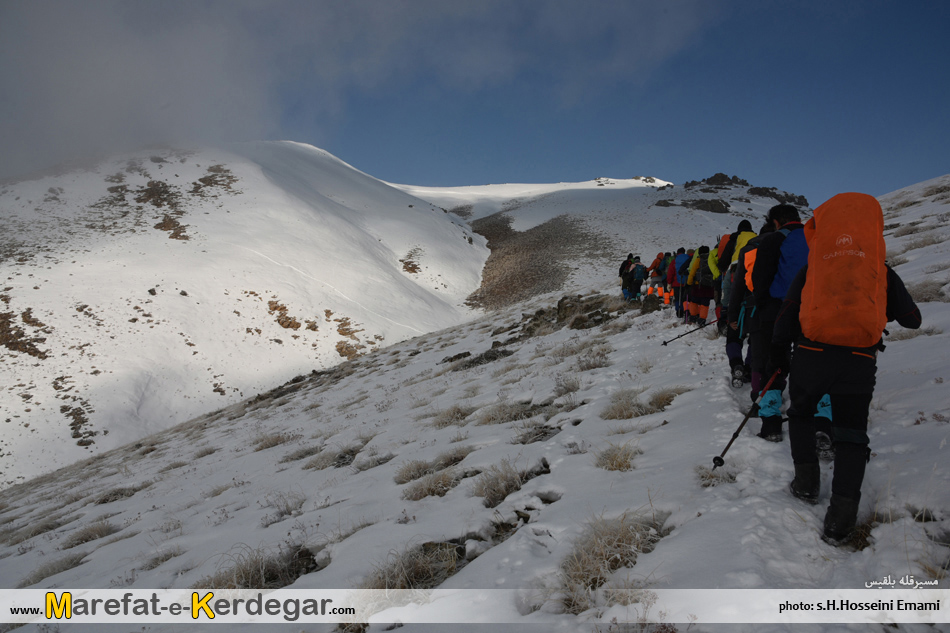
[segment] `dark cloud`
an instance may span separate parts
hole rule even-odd
[[[539,81],[565,102],[605,84],[642,78],[684,47],[713,15],[712,3],[699,0],[606,1],[450,0],[162,1],[134,2],[107,1],[57,2],[34,0],[0,3],[0,177],[14,175],[58,161],[156,143],[204,143],[280,137],[295,131],[282,126],[291,103],[315,126],[329,125],[355,91],[371,94],[421,80],[434,83],[464,98],[480,90],[518,81]]]

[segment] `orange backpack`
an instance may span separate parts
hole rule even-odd
[[[869,195],[857,193],[843,193],[832,198],[817,208],[812,219],[805,224],[804,233],[809,246],[808,269],[801,302],[800,318],[803,334],[809,339],[826,344],[865,348],[873,346],[880,341],[886,324],[887,282],[882,209],[877,200]]]

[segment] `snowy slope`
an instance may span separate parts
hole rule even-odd
[[[403,342],[87,461],[0,492],[0,576],[5,586],[136,588],[195,587],[229,582],[241,564],[303,551],[312,556],[291,589],[357,588],[408,553],[465,551],[447,567],[442,558],[443,588],[502,588],[522,591],[522,600],[460,607],[472,622],[515,622],[482,630],[626,630],[610,620],[634,589],[864,589],[868,582],[888,577],[936,580],[945,597],[950,563],[950,409],[946,395],[950,267],[948,177],[883,197],[890,259],[914,293],[930,293],[931,301],[921,302],[925,328],[910,333],[894,326],[881,359],[869,430],[872,446],[859,519],[870,530],[866,545],[857,550],[831,548],[818,538],[830,487],[831,464],[823,463],[821,504],[811,507],[791,497],[786,489],[793,472],[787,442],[772,445],[753,436],[759,423],[750,421],[713,477],[709,469],[736,429],[749,403],[747,391],[729,386],[723,340],[702,332],[662,345],[688,330],[667,312],[641,313],[609,300],[602,306],[612,317],[605,325],[576,331],[557,321],[558,292]],[[621,518],[644,521],[651,546],[606,575],[604,584],[567,610],[568,569],[590,524]],[[645,403],[660,394],[676,394],[663,409],[614,420],[609,411],[626,397]],[[784,624],[736,627],[674,621],[679,631],[799,631],[793,616]],[[520,489],[503,491],[492,508],[476,493],[512,468],[519,472]],[[425,488],[443,493],[418,497],[411,467],[442,477]],[[612,270],[585,291],[617,294]],[[511,354],[469,366],[464,363],[494,348]],[[709,233],[678,227],[689,242],[711,241]],[[813,630],[869,630],[866,625],[828,625]],[[288,630],[331,631],[331,625],[298,625]],[[944,625],[901,626],[899,630],[946,630]],[[629,469],[607,470],[609,452],[617,465],[629,458]],[[149,625],[148,631],[179,630],[167,625]],[[409,623],[399,631],[433,630]],[[127,631],[129,626],[113,625],[101,631]],[[887,594],[868,589],[868,601]],[[467,625],[439,630],[477,631]]]
[[[2,352],[0,418],[4,420],[0,478],[9,483],[147,435],[188,418],[264,391],[294,376],[338,363],[345,357],[467,320],[471,311],[461,303],[478,286],[487,251],[482,240],[455,217],[364,174],[319,149],[291,142],[239,145],[234,153],[162,150],[123,157],[78,170],[0,186],[0,299]]]

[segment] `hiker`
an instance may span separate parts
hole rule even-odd
[[[734,386],[741,386],[740,382],[751,382],[751,401],[755,401],[763,383],[764,367],[756,367],[751,362],[751,339],[745,361],[742,355],[742,343],[755,327],[754,301],[752,295],[752,276],[758,245],[765,236],[775,230],[774,224],[766,221],[757,236],[750,239],[736,256],[736,267],[730,289],[730,296],[727,308],[729,328],[727,332],[726,350]]]
[[[677,318],[683,318],[684,314],[683,302],[684,298],[683,293],[686,280],[685,275],[681,276],[677,271],[684,263],[689,261],[690,257],[687,255],[684,247],[680,247],[676,252],[675,256],[671,261],[668,267],[667,278],[667,283],[672,289],[675,314]]]
[[[704,245],[699,247],[694,258],[690,264],[687,282],[689,289],[689,303],[690,321],[701,327],[706,326],[710,302],[714,298],[715,292],[714,288],[715,279],[708,261],[709,247]]]
[[[760,242],[752,272],[752,290],[755,301],[756,321],[755,328],[750,334],[754,368],[764,369],[764,376],[771,376],[775,370],[768,361],[774,323],[791,282],[807,261],[809,248],[805,238],[799,212],[794,206],[784,203],[772,207],[768,214],[768,221],[772,222],[776,230]],[[780,375],[760,401],[758,414],[762,421],[759,437],[767,441],[782,442],[782,394],[785,388],[785,375]]]
[[[710,266],[718,279],[717,294],[715,299],[717,307],[717,318],[721,319],[720,330],[721,334],[727,334],[727,323],[728,319],[724,318],[719,307],[727,311],[731,294],[732,278],[736,270],[739,253],[749,241],[756,236],[749,221],[744,219],[739,224],[736,232],[729,235],[724,245],[721,240],[719,249],[710,252]]]
[[[665,267],[663,267],[664,259],[664,253],[660,252],[647,269],[647,273],[649,273],[649,278],[648,287],[653,288],[662,284],[665,273]]]
[[[629,274],[633,265],[634,255],[630,252],[626,259],[620,264],[619,275],[622,281],[622,292],[624,299],[628,301],[632,300],[630,293],[630,276]]]
[[[639,256],[635,256],[629,271],[630,278],[629,285],[632,300],[639,300],[641,295],[642,284],[648,278],[647,267],[642,264]]]
[[[865,469],[871,455],[867,433],[869,410],[875,384],[877,353],[883,351],[882,334],[887,322],[895,320],[905,328],[918,329],[921,324],[921,314],[899,276],[885,262],[882,208],[876,199],[866,194],[846,193],[835,196],[817,208],[803,230],[810,249],[807,264],[792,281],[776,321],[770,350],[771,361],[783,374],[790,373],[789,441],[796,475],[789,485],[791,495],[817,505],[820,488],[820,470],[816,450],[815,417],[824,394],[829,394],[835,455],[830,502],[824,519],[822,539],[835,547],[846,542],[855,526]],[[789,346],[794,342],[794,354],[789,359]]]

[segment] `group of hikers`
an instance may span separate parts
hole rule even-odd
[[[680,248],[674,253],[659,253],[649,267],[631,253],[620,268],[625,299],[639,299],[643,283],[673,295],[671,305],[677,317],[701,327],[715,323],[725,338],[733,387],[751,384],[752,416],[762,419],[758,437],[771,442],[783,442],[783,422],[788,421],[788,434],[795,474],[788,488],[793,497],[817,505],[820,491],[820,461],[834,460],[830,502],[825,516],[822,539],[836,547],[849,541],[856,523],[865,469],[871,454],[867,432],[869,409],[875,384],[877,354],[884,349],[882,334],[889,320],[914,330],[922,325],[921,313],[899,277],[885,262],[882,209],[876,199],[866,194],[846,193],[835,196],[815,210],[812,218],[803,224],[798,208],[784,203],[772,207],[757,234],[749,220],[741,220],[735,232],[722,236],[715,247]],[[783,395],[787,383],[791,403],[782,417]],[[710,303],[715,303],[715,321],[709,320]]]

